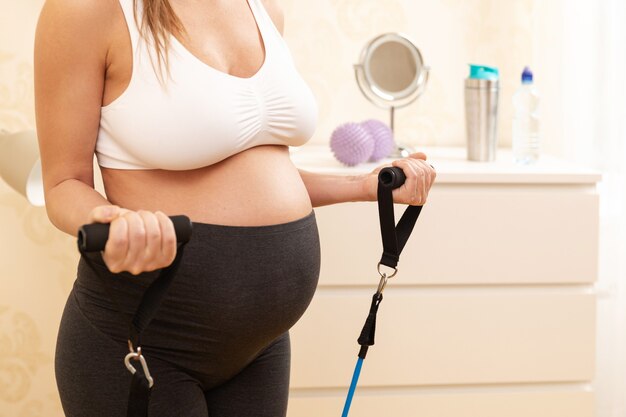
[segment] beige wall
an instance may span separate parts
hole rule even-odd
[[[340,123],[372,117],[387,119],[387,111],[376,108],[362,96],[355,83],[352,67],[367,40],[382,32],[399,31],[409,36],[420,49],[426,63],[432,68],[429,84],[425,94],[416,102],[408,107],[397,111],[396,134],[405,142],[417,145],[445,145],[462,144],[464,136],[463,101],[463,80],[468,71],[467,62],[497,65],[503,74],[502,99],[502,138],[508,142],[510,137],[510,96],[517,83],[518,75],[525,63],[531,60],[531,20],[532,0],[502,1],[478,0],[469,1],[449,0],[440,1],[381,0],[323,0],[303,5],[302,1],[290,0],[284,2],[287,14],[286,36],[298,62],[299,68],[316,93],[321,111],[321,122],[314,140],[325,143],[333,129]]]
[[[31,207],[0,180],[0,417],[62,416],[54,381],[53,362],[55,339],[63,304],[72,284],[77,259],[72,240],[51,226],[43,209]],[[0,5],[0,128],[14,131],[34,126],[33,95],[32,44],[36,20],[42,1],[23,1],[1,0]]]
[[[397,130],[402,139],[416,145],[463,145],[463,79],[466,75],[468,61],[499,66],[502,74],[501,144],[510,144],[510,98],[524,64],[540,59],[546,75],[538,84],[550,92],[545,100],[553,108],[557,108],[558,83],[549,84],[548,74],[558,75],[558,67],[547,64],[559,59],[544,46],[544,42],[556,42],[545,35],[554,23],[546,15],[558,16],[558,10],[549,10],[537,0],[436,0],[281,0],[286,13],[286,37],[298,66],[313,89],[320,105],[320,125],[312,142],[326,143],[333,128],[340,123],[374,117],[386,119],[386,112],[375,108],[361,96],[354,81],[352,68],[364,43],[371,37],[384,31],[401,31],[413,39],[421,50],[427,64],[432,67],[431,79],[426,93],[418,102],[397,112]],[[44,209],[30,208],[22,198],[0,181],[0,390],[0,417],[62,416],[57,397],[53,371],[53,359],[56,334],[64,302],[74,280],[77,257],[73,239],[50,226]],[[32,72],[32,45],[34,28],[42,0],[0,0],[0,127],[12,131],[34,126]],[[558,149],[558,134],[547,148]]]

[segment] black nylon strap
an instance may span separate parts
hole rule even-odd
[[[177,252],[175,259],[168,267],[162,269],[157,277],[144,293],[137,309],[129,325],[129,340],[132,344],[133,350],[140,346],[140,336],[153,318],[163,300],[179,266],[184,252],[186,242],[178,245]],[[127,412],[127,417],[147,417],[151,391],[149,384],[140,366],[135,366],[136,372],[132,375]],[[119,302],[113,295],[112,283],[109,278],[102,276],[79,244],[79,250],[89,267],[103,282],[109,296],[122,312]]]
[[[129,392],[127,411],[127,417],[148,417],[148,409],[151,393],[151,389],[144,375],[138,370],[132,377]]]
[[[392,268],[396,267],[401,253],[412,231],[423,206],[411,206],[407,207],[396,227],[392,192],[396,181],[384,181],[379,175],[379,180],[377,193],[380,225],[383,244],[383,254],[380,263]],[[376,318],[379,306],[383,299],[381,287],[373,296],[369,313],[359,336],[358,342],[361,347],[359,355],[363,360],[367,353],[368,347],[374,345],[375,340]]]
[[[421,212],[422,206],[411,206],[407,207],[396,227],[392,191],[403,184],[406,179],[403,171],[397,167],[386,167],[379,172],[377,193],[380,225],[383,244],[383,253],[380,263],[395,270],[401,253]],[[358,355],[359,359],[356,366],[342,415],[347,416],[360,373],[361,365],[367,354],[369,346],[375,345],[376,318],[379,306],[383,298],[382,293],[389,278],[394,276],[396,272],[389,276],[379,270],[381,278],[377,292],[373,295],[368,316],[361,331],[358,341],[360,348]]]
[[[145,329],[154,317],[165,296],[179,266],[185,247],[185,243],[178,245],[176,257],[173,262],[167,267],[161,270],[160,274],[144,293],[130,325],[129,332],[129,339],[134,347],[140,346],[140,335]]]
[[[396,227],[393,200],[392,187],[379,180],[377,193],[381,234],[383,245],[383,252],[380,263],[394,269],[399,261],[399,257],[408,239],[421,212],[422,206],[408,206]]]
[[[183,255],[186,242],[178,245],[176,257],[172,263],[167,267],[162,269],[157,277],[144,293],[137,309],[130,323],[129,330],[129,339],[135,348],[140,345],[140,335],[154,317],[172,282]],[[79,246],[79,250],[89,267],[103,282],[109,296],[118,306],[121,312],[121,310],[118,300],[113,295],[112,284],[108,278],[102,276],[88,256]]]

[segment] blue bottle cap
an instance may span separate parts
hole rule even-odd
[[[529,67],[527,66],[526,66],[523,71],[521,76],[521,80],[523,84],[526,84],[533,83],[533,74]]]
[[[495,67],[488,66],[482,65],[469,64],[470,68],[470,74],[469,78],[475,79],[498,80],[499,76],[499,70]]]

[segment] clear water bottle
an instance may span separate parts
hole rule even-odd
[[[533,74],[529,68],[525,67],[521,77],[521,85],[515,93],[513,97],[514,114],[512,144],[515,161],[519,164],[527,165],[536,162],[539,157],[540,143],[540,127],[538,111],[540,98],[537,90],[533,83]]]

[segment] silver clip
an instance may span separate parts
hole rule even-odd
[[[377,269],[381,277],[386,274],[381,271],[381,262],[378,262],[377,267]],[[391,275],[387,276],[387,278],[391,278],[395,276],[397,273],[397,267],[395,267],[393,268],[393,272]]]
[[[393,268],[393,272],[391,275],[387,275],[387,273],[381,271],[381,262],[379,262],[377,266],[378,271],[381,277],[378,287],[377,294],[382,294],[387,284],[388,279],[390,279],[394,277],[397,273],[397,268],[395,267]]]
[[[377,294],[382,294],[386,286],[388,279],[388,278],[385,273],[382,273],[381,275],[381,279],[379,282],[378,288],[377,290]]]
[[[130,364],[130,360],[137,360],[140,362],[144,372],[144,374],[149,383],[149,388],[152,388],[154,381],[150,373],[145,359],[141,352],[141,347],[137,347],[137,352],[133,351],[131,346],[131,352],[126,355],[124,359],[125,366],[133,375],[136,373],[136,369]]]

